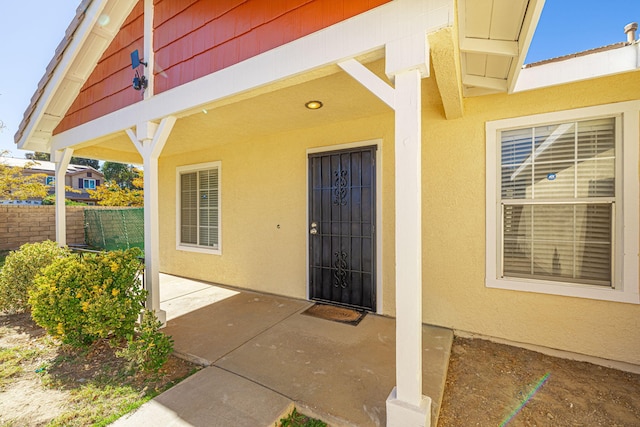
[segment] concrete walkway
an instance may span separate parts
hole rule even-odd
[[[144,405],[134,413],[119,419],[113,426],[272,426],[295,405],[300,411],[322,419],[332,426],[385,426],[385,400],[395,384],[395,320],[369,313],[356,327],[301,314],[312,302],[230,289],[204,283],[161,274],[161,304],[169,319],[165,332],[173,337],[177,354],[207,367]],[[441,402],[453,335],[449,329],[423,326],[423,392],[432,398],[432,426],[436,425],[439,406]]]

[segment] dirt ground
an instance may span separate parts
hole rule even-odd
[[[444,397],[438,427],[469,426],[603,426],[609,427],[640,426],[640,376],[587,363],[556,358],[531,351],[481,340],[456,338],[453,345]]]
[[[106,343],[100,343],[92,347],[88,353],[66,352],[53,342],[40,327],[33,322],[29,314],[20,314],[10,315],[0,314],[0,350],[19,348],[23,353],[32,355],[23,359],[27,362],[21,366],[21,371],[6,378],[0,374],[0,427],[44,426],[71,408],[78,405],[80,391],[83,386],[92,384],[94,379],[106,373],[120,377],[125,360],[115,355],[115,351]],[[168,385],[189,375],[194,369],[194,365],[172,356],[162,369],[161,374],[150,380],[149,376],[137,375],[130,377],[122,377],[122,381],[132,386],[142,396],[154,390],[162,390]],[[6,374],[7,370],[0,367],[0,371]]]
[[[442,427],[467,426],[640,426],[640,376],[587,363],[555,358],[527,350],[486,341],[456,338],[452,350],[446,387],[438,425]],[[58,387],[49,387],[44,384],[42,374],[37,372],[38,368],[61,356],[55,346],[48,345],[43,331],[33,323],[28,315],[16,315],[8,316],[0,314],[0,350],[18,346],[36,351],[38,355],[23,368],[23,372],[0,383],[0,426],[43,426],[64,411],[73,399],[71,390],[91,378],[101,367],[118,363],[117,358],[107,348],[97,349],[83,363],[60,363],[48,368],[48,377],[56,380]],[[184,377],[193,366],[173,357],[165,367],[162,382]],[[145,383],[140,392],[146,387],[163,386]]]

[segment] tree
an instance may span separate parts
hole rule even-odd
[[[144,182],[143,175],[143,171],[134,168],[138,177],[132,179],[133,188],[121,188],[116,182],[108,181],[103,185],[96,188],[96,190],[87,190],[92,199],[96,200],[98,205],[105,206],[119,206],[142,207],[144,206],[143,186]]]
[[[108,162],[103,163],[101,170],[105,177],[105,181],[108,182],[117,184],[121,188],[133,189],[136,187],[133,183],[134,179],[138,177],[140,173],[140,171],[132,165],[122,164],[124,163]]]
[[[0,200],[15,200],[38,199],[45,197],[48,193],[48,189],[45,183],[46,174],[23,174],[24,169],[28,169],[29,163],[24,168],[18,167],[12,167],[0,162]],[[1,151],[0,155],[4,156],[7,151]]]
[[[55,194],[50,194],[42,199],[42,204],[45,205],[55,205],[56,198]],[[65,198],[65,205],[68,206],[84,206],[88,205],[86,203],[74,201],[69,199]],[[67,191],[76,192],[76,193],[80,193],[80,191],[72,189],[71,187],[67,186],[66,187]]]
[[[100,166],[99,164],[99,160],[91,159],[76,157],[71,157],[70,164],[79,165],[89,166],[97,170],[99,170]]]
[[[50,154],[48,153],[39,152],[36,152],[32,153],[27,153],[25,154],[25,158],[36,161],[49,161],[50,159]]]
[[[98,160],[78,157],[71,157],[70,164],[79,165],[89,166],[97,170],[98,170],[100,166]],[[36,161],[50,161],[50,154],[42,152],[36,152],[32,153],[26,153],[25,158]]]

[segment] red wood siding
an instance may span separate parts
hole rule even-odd
[[[155,93],[160,93],[277,47],[367,11],[392,0],[166,0],[154,0],[155,8],[154,26],[155,76]],[[140,0],[99,62],[65,117],[53,133],[58,133],[142,100],[142,93],[131,89],[133,71],[130,66],[130,52],[136,49],[143,52],[143,2]]]
[[[120,30],[103,55],[63,119],[54,131],[54,135],[107,114],[137,102],[142,99],[142,93],[131,89],[132,80],[134,72],[131,68],[130,53],[136,49],[143,52],[143,36],[144,32],[143,23],[143,0],[139,1],[123,24]]]
[[[159,93],[234,64],[349,18],[386,3],[391,0],[280,0],[276,1],[254,0],[183,1],[155,0],[154,44],[156,67],[155,92]]]

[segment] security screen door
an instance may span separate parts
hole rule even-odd
[[[375,206],[376,180],[375,170],[376,146],[371,146],[309,155],[309,243],[310,299],[374,311],[376,304],[375,250],[376,246],[375,231]]]

